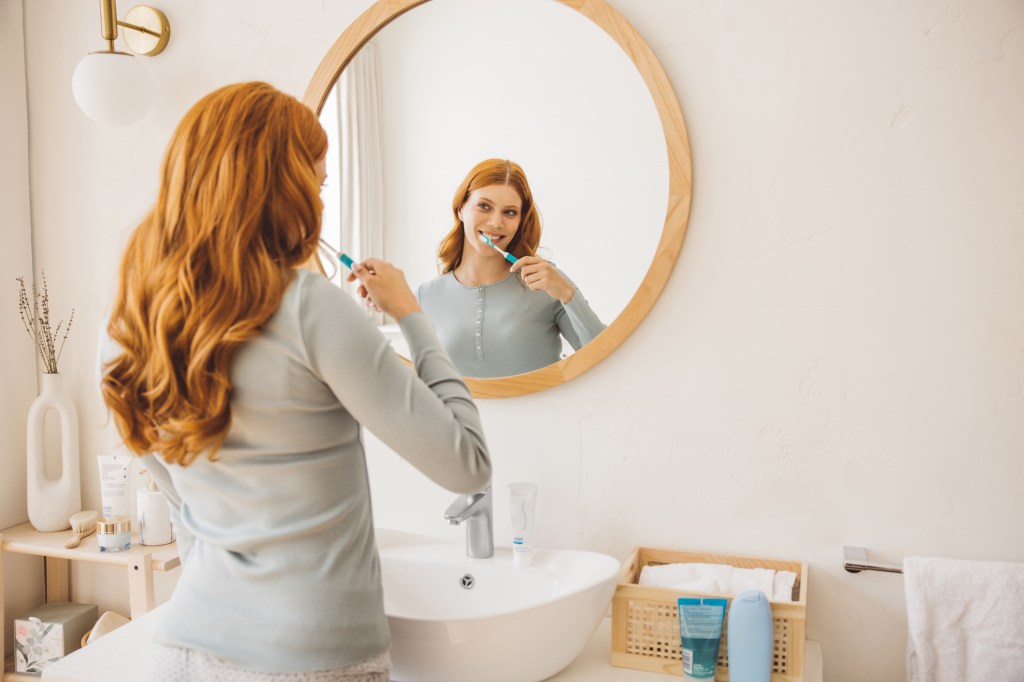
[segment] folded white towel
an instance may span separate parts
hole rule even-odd
[[[1024,669],[1024,563],[992,562],[910,557],[903,564],[908,621],[907,682],[1020,682]]]
[[[773,583],[773,588],[771,600],[779,602],[794,602],[793,594],[797,578],[796,572],[783,570],[781,571],[776,571]]]
[[[686,563],[674,563],[664,565],[644,566],[639,577],[638,584],[657,587],[680,589],[690,589],[692,585],[699,583],[702,589],[692,588],[692,591],[709,592],[719,594],[727,594],[730,574],[732,570],[732,566],[721,564]]]
[[[726,593],[730,595],[738,595],[744,592],[755,590],[763,593],[769,600],[773,597],[774,570],[761,568],[743,569],[733,568],[730,573]]]
[[[792,591],[797,576],[794,572],[757,568],[745,569],[723,564],[689,563],[676,563],[654,566],[643,566],[637,584],[691,592],[734,595],[750,590],[759,590],[773,601],[792,602]]]

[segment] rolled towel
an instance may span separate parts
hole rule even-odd
[[[718,594],[728,594],[732,566],[723,564],[685,563],[643,566],[637,584],[650,586],[698,592],[706,592]]]
[[[769,599],[773,599],[773,584],[776,571],[771,569],[759,568],[744,569],[734,567],[730,574],[730,578],[726,595],[738,595],[748,591],[758,591],[762,593]]]
[[[730,596],[750,590],[761,591],[773,601],[793,602],[792,594],[796,578],[795,572],[758,568],[736,568],[726,564],[688,563],[676,563],[642,567],[637,584],[690,592],[720,594]]]
[[[798,575],[792,571],[783,571],[776,571],[773,583],[773,588],[771,600],[779,602],[781,601],[788,602],[794,601],[793,593]]]

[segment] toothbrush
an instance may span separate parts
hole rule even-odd
[[[357,263],[349,256],[343,252],[334,248],[333,246],[323,239],[320,239],[318,248],[321,255],[330,258],[335,258],[352,271]],[[335,273],[331,275],[331,280],[337,274],[335,270]]]
[[[353,270],[354,266],[359,264],[346,254],[342,252],[337,252],[337,256],[339,261],[346,266],[349,270]],[[375,272],[371,269],[367,268],[369,272],[375,274]]]
[[[501,253],[505,260],[512,264],[516,263],[518,259],[514,256],[505,251],[492,242],[485,234],[480,234],[479,236],[482,241],[496,250]]]
[[[356,263],[353,259],[343,252],[336,250],[325,242],[326,241],[321,240],[321,249],[334,256],[351,271]]]
[[[340,262],[345,265],[348,269],[352,270],[355,263],[349,256],[342,252],[338,252],[337,256]]]

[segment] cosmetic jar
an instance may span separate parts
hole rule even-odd
[[[126,516],[105,516],[97,519],[96,536],[100,552],[116,552],[129,549],[131,545],[131,519]]]

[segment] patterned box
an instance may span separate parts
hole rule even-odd
[[[14,621],[15,641],[15,672],[40,676],[48,665],[79,648],[83,637],[98,619],[98,606],[65,602],[51,602],[38,607]]]

